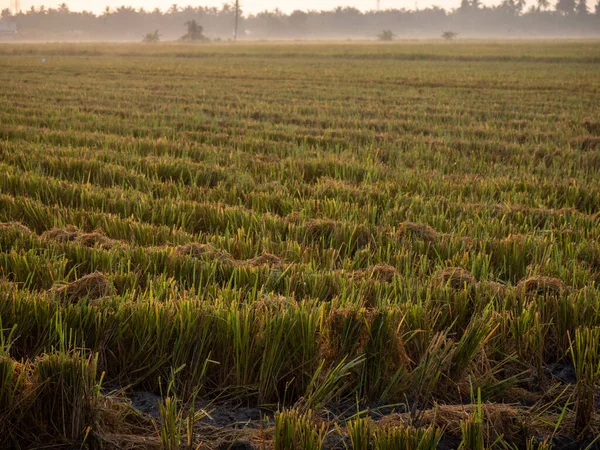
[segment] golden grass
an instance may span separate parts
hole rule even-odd
[[[84,299],[91,300],[95,300],[115,294],[115,290],[111,283],[105,275],[98,272],[94,272],[68,284],[55,288],[54,292],[59,298],[63,298],[69,303],[75,303]]]

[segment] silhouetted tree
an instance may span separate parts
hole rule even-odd
[[[397,9],[363,12],[355,8],[341,7],[326,11],[295,11],[289,15],[277,10],[245,15],[240,9],[238,35],[245,29],[250,30],[254,38],[282,38],[306,36],[342,38],[370,36],[376,30],[400,30],[408,36],[437,36],[440,30],[460,28],[461,33],[468,36],[504,34],[511,31],[514,36],[522,33],[542,35],[600,35],[600,0],[559,0],[554,12],[550,9],[555,0],[536,0],[536,7],[523,11],[524,0],[497,0],[499,6],[485,6],[478,0],[453,0],[461,7],[451,11],[436,7],[417,10]],[[137,39],[151,30],[160,29],[162,34],[161,40],[173,40],[180,36],[181,24],[195,21],[196,25],[201,23],[206,25],[200,34],[196,32],[186,34],[185,40],[206,40],[205,33],[217,37],[231,37],[236,15],[233,0],[228,0],[222,7],[204,7],[171,5],[166,11],[127,7],[107,8],[100,15],[69,10],[66,3],[53,8],[33,7],[19,14],[12,16],[9,11],[2,11],[2,17],[16,22],[21,39],[62,39],[67,36],[72,36],[103,40],[110,39]],[[590,17],[591,8],[596,15]]]
[[[580,16],[584,16],[589,14],[589,12],[587,4],[587,0],[578,0],[577,4],[576,5],[576,13]]]
[[[160,37],[159,30],[155,30],[154,32],[148,33],[144,36],[143,41],[143,42],[148,43],[155,43],[160,41]]]
[[[526,0],[516,0],[515,3],[515,7],[518,14],[522,13],[526,4]]]
[[[291,13],[288,19],[289,25],[296,31],[302,32],[305,31],[307,23],[308,15],[305,11],[296,10]]]
[[[448,41],[450,41],[457,37],[458,33],[450,31],[446,31],[442,33],[442,38]]]
[[[575,0],[558,0],[557,4],[556,5],[556,10],[564,14],[569,15],[573,14],[575,10]]]
[[[187,33],[179,39],[182,41],[197,42],[207,41],[207,38],[203,34],[204,30],[202,26],[197,23],[196,20],[192,20],[185,22],[187,29]]]
[[[469,11],[471,8],[471,4],[470,0],[461,0],[461,4],[459,8],[459,11],[464,13],[465,12]]]
[[[538,10],[539,11],[547,9],[550,5],[550,1],[548,0],[537,0],[537,4]]]
[[[377,37],[379,41],[389,42],[394,40],[395,34],[390,30],[383,30]]]
[[[498,9],[507,13],[511,15],[517,15],[519,11],[518,9],[517,2],[514,0],[503,0]]]
[[[284,15],[278,8],[272,12],[266,11],[260,13],[255,16],[254,17],[259,28],[263,29],[267,34],[274,36],[280,36],[285,34],[287,27],[285,22]]]

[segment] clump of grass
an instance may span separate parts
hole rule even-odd
[[[94,300],[112,295],[116,292],[109,279],[103,274],[99,272],[94,272],[68,284],[56,288],[54,292],[59,298],[63,298],[69,303],[75,303],[85,299]]]
[[[97,423],[98,419],[97,413],[101,382],[97,382],[97,359],[77,354],[56,353],[42,357],[35,362],[36,377],[34,414],[39,417],[40,423],[45,423],[47,433],[51,436],[63,436],[72,441],[83,441],[90,435]]]
[[[99,231],[97,231],[90,233],[84,233],[77,227],[73,225],[68,225],[63,229],[54,227],[41,235],[42,240],[49,241],[54,241],[60,243],[76,242],[84,247],[91,248],[98,248],[109,249],[113,247],[115,241],[109,238]]]
[[[455,290],[462,290],[471,288],[477,285],[477,281],[473,275],[468,271],[459,267],[449,267],[441,271],[436,275],[435,280],[436,284],[441,287],[449,287]]]
[[[595,135],[600,136],[600,121],[595,120],[591,119],[586,119],[588,120],[584,120],[582,124],[586,130],[590,133]]]
[[[537,277],[531,277],[520,281],[516,287],[517,292],[527,296],[556,296],[566,292],[566,286],[560,279],[552,277],[539,276]]]
[[[280,310],[292,304],[292,300],[286,296],[273,294],[267,294],[259,298],[253,305],[253,307],[259,310],[269,310],[273,309]]]
[[[434,242],[438,238],[438,234],[436,230],[432,227],[426,224],[417,223],[409,222],[403,222],[399,224],[397,232],[398,237],[402,238],[413,239],[419,240],[427,242]]]
[[[312,411],[303,412],[293,409],[288,409],[275,413],[275,427],[274,450],[321,450],[324,445],[328,427],[324,421],[320,421],[315,418]]]
[[[296,211],[293,211],[284,217],[284,222],[287,224],[294,224],[296,225],[301,223],[301,216],[300,212]]]
[[[587,151],[596,150],[600,149],[600,137],[590,136],[585,137],[580,137],[571,139],[569,143],[571,147],[583,151]]]
[[[0,223],[0,232],[3,230],[15,230],[24,235],[28,236],[33,234],[33,233],[28,227],[24,225],[19,222],[2,222],[4,223]]]
[[[526,445],[525,449],[528,450],[552,450],[553,447],[550,439],[548,438],[545,439],[541,441],[536,440],[533,436],[526,441]]]
[[[82,246],[90,248],[96,248],[109,249],[113,247],[116,242],[103,234],[99,232],[94,232],[92,233],[84,233],[79,235],[76,241],[82,245]]]
[[[347,362],[345,357],[340,363],[326,370],[324,361],[317,367],[307,387],[303,398],[299,400],[299,405],[305,409],[320,409],[331,402],[338,397],[346,393],[351,381],[350,375],[354,369],[364,363],[364,357],[360,356]]]
[[[465,450],[485,450],[488,443],[486,437],[484,430],[484,411],[481,396],[481,390],[477,389],[477,399],[475,410],[471,416],[460,422],[460,426],[462,435],[462,439],[458,448]]]
[[[410,426],[400,426],[389,424],[380,426],[374,428],[373,437],[373,450],[433,450],[437,449],[443,435],[442,430],[434,426],[429,426],[425,428],[417,428]]]
[[[55,227],[43,233],[40,237],[44,240],[52,240],[61,243],[72,242],[76,240],[80,232],[78,228],[72,225],[68,225],[66,228],[62,229]]]
[[[261,255],[250,259],[245,261],[245,265],[252,267],[269,266],[279,266],[283,264],[283,259],[275,255],[270,254],[265,252]]]
[[[546,336],[548,329],[542,322],[541,315],[534,305],[529,305],[527,307],[518,312],[511,312],[510,328],[515,347],[516,352],[521,360],[530,364],[535,368],[536,372],[538,385],[543,386],[545,381],[543,366],[544,360],[544,345]]]
[[[326,239],[329,237],[331,237],[336,230],[338,226],[337,222],[332,220],[324,219],[313,219],[306,222],[303,226],[305,231],[305,235],[308,240],[312,242],[317,242],[321,239]]]
[[[370,417],[359,417],[349,421],[347,425],[348,433],[351,444],[353,450],[371,450],[372,446],[373,422]]]
[[[194,258],[214,260],[222,262],[234,262],[233,258],[225,251],[216,249],[215,247],[210,244],[192,243],[180,246],[175,249],[175,254],[179,256],[190,256]]]
[[[29,374],[30,368],[28,364],[20,363],[11,358],[4,351],[0,350],[0,446],[7,441],[18,442],[20,434],[28,431],[21,428],[25,427],[24,418],[31,406],[33,398],[30,386]]]
[[[575,394],[575,427],[578,433],[582,434],[593,432],[590,428],[595,411],[595,399],[597,383],[600,375],[600,328],[580,328],[575,331],[575,337],[571,344],[570,351],[575,369],[577,380]]]
[[[493,281],[482,281],[477,285],[485,292],[495,297],[502,299],[506,296],[507,290],[505,285],[501,283]]]
[[[369,279],[387,283],[392,282],[397,273],[396,269],[392,266],[385,264],[378,264],[367,269],[357,271],[352,274],[354,278],[359,279]]]

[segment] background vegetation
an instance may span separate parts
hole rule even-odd
[[[537,5],[525,10],[525,2],[518,0],[503,0],[495,6],[484,6],[477,0],[465,0],[450,12],[438,7],[415,10],[394,10],[362,12],[354,8],[340,7],[330,11],[295,11],[288,15],[278,11],[266,11],[256,14],[242,14],[239,25],[239,39],[296,39],[339,38],[374,39],[381,30],[390,30],[399,38],[439,38],[442,31],[449,30],[459,33],[460,37],[522,37],[597,36],[600,32],[600,1],[594,4],[592,0],[560,0],[555,5],[546,0],[538,0]],[[233,39],[235,10],[231,3],[224,3],[223,8],[186,6],[182,8],[174,4],[168,11],[135,9],[127,6],[111,9],[98,16],[88,12],[72,12],[65,3],[58,8],[34,8],[12,17],[7,9],[2,12],[2,18],[17,22],[20,39],[62,39],[129,40],[138,41],[149,32],[159,29],[165,40],[176,40],[181,36],[184,22],[196,20],[210,38]]]

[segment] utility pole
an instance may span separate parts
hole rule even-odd
[[[21,0],[13,0],[11,1],[12,13],[15,15],[19,14],[21,12],[20,1]]]
[[[234,44],[237,40],[238,33],[239,15],[240,9],[239,0],[235,0],[235,19],[234,38]]]
[[[377,0],[377,8],[376,8],[378,12],[380,9],[380,0]]]

